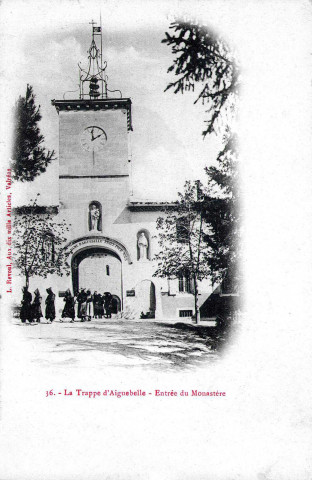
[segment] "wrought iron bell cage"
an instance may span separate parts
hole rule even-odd
[[[101,99],[108,99],[108,92],[119,92],[121,98],[122,96],[120,90],[109,90],[107,85],[108,81],[108,77],[105,72],[107,67],[107,62],[103,60],[102,33],[102,27],[95,26],[96,22],[92,20],[90,23],[92,26],[92,39],[90,47],[88,51],[88,68],[84,70],[78,62],[79,72],[79,78],[80,98],[81,100],[86,99],[94,100]],[[99,46],[97,44],[95,37],[100,37]]]

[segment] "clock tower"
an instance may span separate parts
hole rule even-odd
[[[91,204],[100,205],[101,227],[97,226],[92,233],[98,235],[109,230],[113,219],[117,217],[127,204],[129,196],[130,165],[129,136],[132,129],[131,110],[131,98],[124,98],[119,90],[112,90],[108,89],[106,70],[107,62],[102,60],[102,34],[101,27],[96,27],[92,21],[92,39],[88,54],[88,66],[84,69],[79,65],[79,77],[80,83],[79,98],[66,100],[51,100],[59,115],[59,196],[60,212],[70,224],[73,236],[78,237],[85,235],[90,230],[90,220],[88,220],[88,213]]]

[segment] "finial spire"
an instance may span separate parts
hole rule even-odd
[[[107,66],[107,62],[103,60],[102,26],[101,23],[101,14],[100,17],[100,26],[97,26],[97,22],[93,20],[89,23],[92,29],[92,38],[90,47],[88,51],[88,69],[83,69],[78,63],[79,71],[80,99],[89,99],[94,100],[99,98],[104,99],[108,98],[108,92],[119,92],[121,98],[122,96],[120,90],[109,90],[107,84],[108,78],[105,72]],[[89,91],[86,91],[86,87],[89,87]],[[100,35],[100,41],[98,38]]]
[[[93,20],[89,23],[92,27],[92,38],[90,47],[88,51],[88,59],[89,63],[87,69],[83,69],[78,63],[79,71],[80,93],[80,99],[91,98],[89,99],[107,98],[107,76],[105,72],[107,65],[106,61],[103,62],[102,53],[102,30],[101,26],[96,26],[98,23]],[[96,36],[100,36],[100,49],[97,44]],[[89,92],[85,91],[86,84],[89,84]]]

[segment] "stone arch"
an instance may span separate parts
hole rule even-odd
[[[115,252],[104,247],[88,246],[78,250],[72,256],[71,262],[72,282],[73,290],[76,294],[81,287],[91,290],[92,294],[95,289],[97,292],[102,294],[106,291],[108,291],[114,296],[120,299],[120,311],[122,308],[123,291],[122,270],[122,261],[119,255]],[[113,263],[113,267],[109,276],[106,275],[106,266],[108,262]],[[91,277],[87,275],[90,270],[91,274]],[[85,284],[89,280],[89,284]],[[94,263],[89,264],[90,261]]]
[[[112,312],[110,313],[116,314],[121,311],[121,302],[120,298],[116,295],[112,295]]]
[[[137,307],[140,311],[140,315],[142,312],[146,319],[147,318],[155,318],[156,306],[156,290],[154,282],[149,279],[146,279],[141,281],[136,285],[135,289],[136,293]]]
[[[128,264],[132,264],[132,260],[130,255],[125,245],[118,240],[104,236],[90,235],[88,236],[80,237],[76,239],[69,242],[65,247],[65,251],[67,252],[68,261],[70,264],[71,257],[77,253],[77,252],[86,248],[97,247],[101,247],[111,251],[118,255],[121,259],[127,261]]]
[[[145,229],[141,229],[137,232],[136,241],[137,259],[138,260],[140,260],[140,251],[138,243],[139,241],[139,237],[143,232],[146,237],[148,242],[147,253],[147,260],[151,260],[151,237],[149,231]]]

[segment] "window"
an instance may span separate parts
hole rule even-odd
[[[193,311],[191,310],[179,310],[179,317],[182,318],[188,317],[192,317],[193,313]]]
[[[182,217],[182,218],[177,219],[176,226],[176,233],[177,241],[181,243],[187,243],[189,238],[189,228],[187,223],[187,219]]]
[[[42,257],[45,261],[51,261],[53,264],[55,261],[55,252],[54,235],[50,232],[45,232],[42,237],[41,249]]]
[[[191,277],[188,271],[183,273],[181,272],[178,277],[179,283],[179,292],[193,293],[192,292]]]
[[[180,274],[179,277],[179,292],[183,292],[184,290],[184,279],[182,274]]]
[[[110,276],[110,269],[109,265],[106,265],[106,275],[109,276]]]
[[[185,277],[184,281],[185,285],[185,291],[189,293],[191,293],[191,281],[190,276],[188,273]]]

